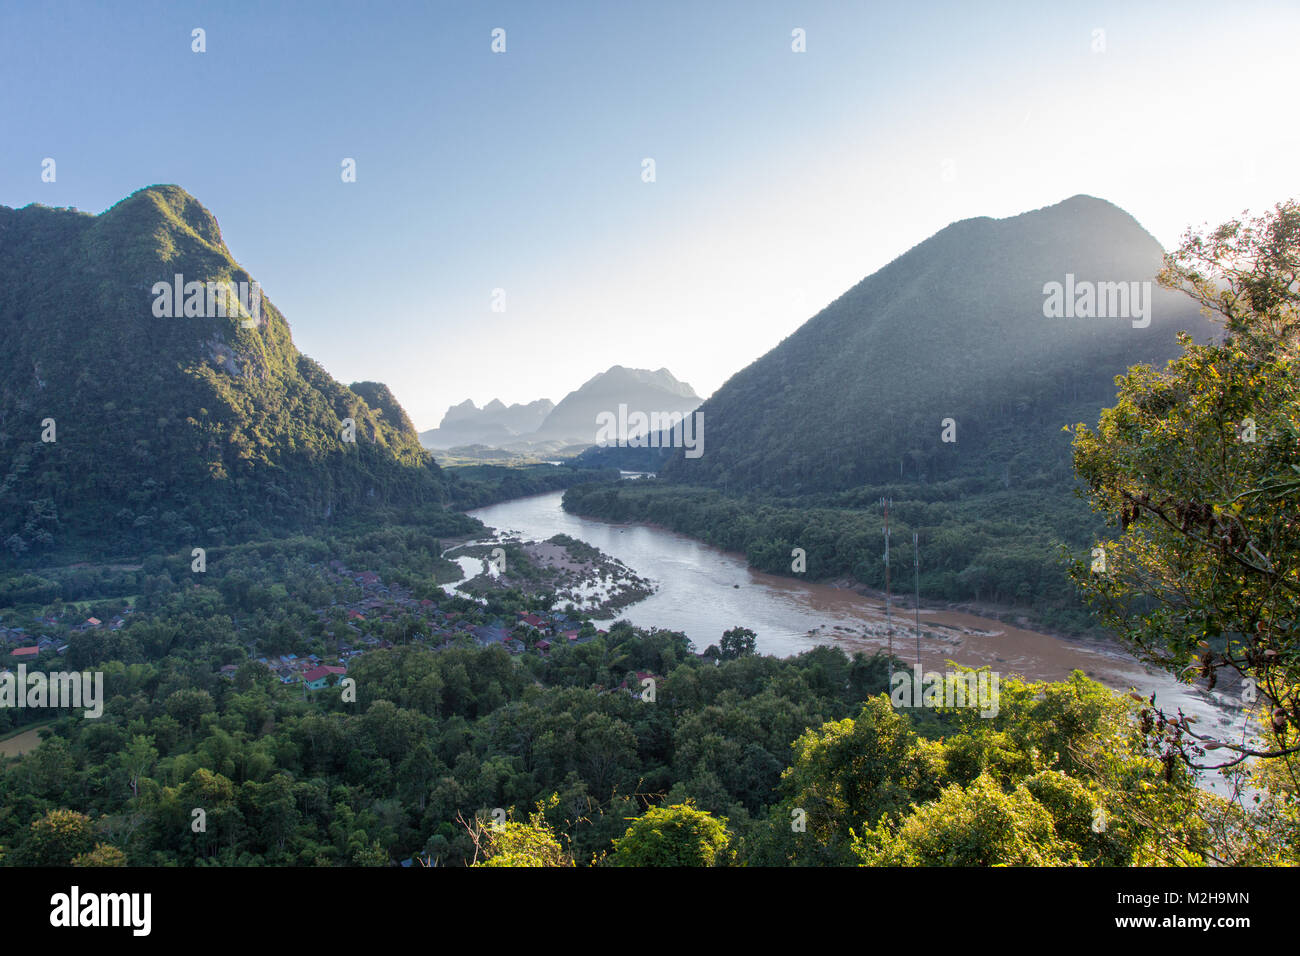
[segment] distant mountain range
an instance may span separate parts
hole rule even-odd
[[[546,398],[524,405],[507,406],[495,399],[479,410],[469,399],[448,409],[439,427],[419,434],[426,448],[455,449],[461,446],[488,446],[509,451],[555,452],[561,450],[575,451],[597,442],[599,417],[603,412],[617,415],[620,403],[632,411],[689,413],[703,401],[690,386],[678,380],[665,368],[653,371],[614,366],[590,379],[555,406]],[[487,449],[465,449],[480,454]]]
[[[419,437],[424,447],[445,449],[473,444],[496,445],[507,443],[520,436],[534,433],[555,406],[549,399],[541,399],[525,404],[506,405],[494,398],[481,409],[477,408],[473,401],[468,399],[449,408],[438,428],[420,433]]]
[[[169,185],[142,189],[98,216],[37,205],[0,209],[0,534],[0,557],[33,556],[79,541],[86,551],[108,552],[150,544],[216,545],[231,537],[329,520],[345,514],[444,502],[448,487],[389,388],[371,381],[344,387],[294,347],[286,318],[263,296],[250,313],[215,307],[214,287],[227,282],[252,290],[251,278],[229,253],[214,216],[182,188]]]
[[[1180,351],[1175,334],[1183,329],[1202,342],[1217,330],[1186,297],[1154,284],[1164,256],[1160,244],[1127,213],[1101,199],[1078,195],[1056,205],[1000,220],[984,217],[953,223],[855,285],[761,358],[736,374],[700,407],[708,432],[702,457],[635,450],[592,449],[583,459],[628,467],[657,466],[665,478],[738,490],[755,489],[784,495],[837,491],[885,481],[930,482],[963,475],[993,478],[1006,485],[1072,481],[1065,424],[1095,420],[1099,409],[1114,402],[1116,377],[1136,362],[1161,365]]]

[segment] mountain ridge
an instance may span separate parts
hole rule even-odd
[[[654,371],[614,365],[604,372],[597,374],[563,398],[550,413],[534,435],[535,439],[594,444],[598,435],[597,416],[604,412],[617,413],[618,404],[625,404],[632,410],[687,413],[695,409],[702,400],[689,385],[678,380],[665,367]]]
[[[1179,352],[1175,335],[1182,328],[1200,339],[1215,331],[1190,300],[1153,282],[1163,260],[1163,249],[1132,215],[1103,199],[1079,194],[1057,203],[1006,218],[973,217],[950,224],[860,280],[753,362],[735,373],[700,408],[709,432],[703,456],[687,460],[679,449],[656,457],[668,480],[792,495],[841,490],[889,480],[935,481],[963,474],[1068,480],[1069,468],[1061,426],[1094,415],[1114,394],[1113,379],[1134,363],[1161,363]],[[1141,316],[1068,319],[1045,316],[1045,291],[1049,282],[1132,282],[1151,307],[1150,326],[1140,329]],[[587,459],[613,464],[620,454],[592,450]],[[627,450],[628,461],[647,467],[645,451]],[[944,423],[952,420],[954,441],[944,441]]]
[[[291,527],[378,508],[440,503],[447,497],[444,481],[389,388],[373,381],[347,388],[294,346],[288,322],[267,296],[260,298],[260,323],[229,316],[160,317],[156,289],[181,275],[187,283],[253,283],[225,245],[216,217],[181,187],[161,184],[139,190],[97,215],[30,204],[19,209],[0,207],[0,326],[8,346],[0,360],[0,505],[0,535],[6,556],[50,549],[74,538],[109,549],[220,540],[269,526]],[[342,438],[350,418],[354,442]]]
[[[666,368],[651,370],[614,365],[590,378],[555,405],[545,398],[525,405],[505,406],[496,398],[480,409],[469,399],[450,407],[438,428],[420,433],[420,440],[426,448],[449,449],[482,445],[509,449],[554,452],[563,447],[594,444],[597,431],[597,415],[604,411],[616,413],[620,403],[646,411],[690,411],[703,401],[688,384],[680,381]],[[513,426],[541,406],[546,410],[532,429],[521,430]]]

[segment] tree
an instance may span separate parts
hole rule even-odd
[[[902,812],[912,803],[937,797],[944,769],[938,746],[922,740],[909,728],[907,719],[891,708],[888,698],[882,695],[868,700],[857,717],[827,723],[802,735],[793,745],[794,762],[783,774],[783,784],[789,796],[775,815],[788,828],[793,813],[799,810],[807,828],[806,839],[797,840],[796,855],[801,863],[849,865],[850,828],[874,825],[885,812]]]
[[[422,740],[407,756],[397,768],[397,779],[403,799],[414,800],[421,811],[425,808],[430,787],[438,772],[438,764],[428,743]]]
[[[1167,717],[1151,702],[1146,720],[1153,735],[1164,741],[1166,759],[1198,760],[1211,750],[1231,755],[1216,767],[1234,766],[1252,756],[1284,759],[1293,794],[1300,741],[1300,643],[1296,638],[1300,604],[1300,207],[1293,200],[1252,221],[1232,220],[1202,235],[1188,231],[1179,250],[1167,256],[1159,281],[1187,293],[1225,324],[1222,342],[1197,345],[1182,337],[1184,353],[1162,372],[1138,365],[1121,378],[1117,404],[1103,412],[1095,430],[1079,424],[1074,431],[1074,462],[1091,506],[1119,530],[1071,573],[1104,623],[1141,656],[1185,680],[1194,671],[1213,688],[1223,673],[1239,681],[1239,700],[1263,706],[1264,741],[1232,741],[1197,732],[1183,716]]]
[[[510,819],[485,826],[477,820],[467,826],[477,852],[484,853],[484,859],[473,862],[474,866],[497,867],[571,867],[575,865],[572,856],[563,849],[555,833],[545,818],[545,811],[557,807],[559,803],[558,794],[553,794],[548,800],[540,801],[526,823]]]
[[[106,844],[96,844],[91,851],[79,854],[71,860],[72,866],[89,867],[123,867],[127,865],[126,856],[119,848]]]
[[[634,821],[622,837],[614,841],[615,850],[609,861],[618,866],[708,866],[725,865],[731,858],[726,818],[715,818],[708,812],[697,809],[689,799],[686,803],[665,807],[652,808]]]
[[[202,716],[214,710],[213,699],[207,690],[186,688],[170,695],[164,703],[165,710],[191,733],[196,730]]]
[[[130,745],[121,755],[122,764],[129,774],[129,782],[133,797],[139,797],[139,782],[149,771],[158,758],[158,750],[153,746],[154,738],[141,735],[135,735]]]
[[[1023,785],[1008,794],[986,773],[967,787],[956,785],[945,788],[937,800],[917,809],[897,828],[885,820],[853,841],[853,851],[864,866],[1039,866],[1066,865],[1073,862],[1070,845],[1056,837],[1052,816]]]
[[[756,650],[756,635],[754,631],[744,627],[736,627],[723,633],[720,644],[721,660],[731,660],[754,654]]]
[[[57,809],[49,811],[42,817],[31,824],[27,837],[21,848],[20,858],[27,866],[69,866],[77,856],[93,851],[95,843],[92,823],[87,815],[71,810]]]

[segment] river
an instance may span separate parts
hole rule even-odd
[[[718,642],[724,630],[743,625],[756,632],[758,651],[785,657],[822,644],[869,652],[889,646],[883,602],[844,588],[763,573],[748,568],[742,555],[729,553],[663,528],[638,524],[618,524],[571,515],[561,508],[561,491],[486,506],[469,513],[502,534],[517,533],[528,539],[543,540],[559,532],[580,539],[617,558],[659,587],[655,594],[623,609],[618,616],[642,628],[659,627],[685,632],[699,650]],[[921,606],[920,660],[925,669],[943,670],[948,659],[965,666],[987,666],[1004,677],[1019,675],[1032,680],[1060,680],[1077,668],[1112,689],[1157,695],[1157,704],[1171,713],[1178,708],[1197,717],[1202,732],[1213,728],[1239,738],[1244,719],[1224,697],[1178,683],[1169,674],[1146,667],[1113,643],[1065,639],[1007,625],[997,620]],[[894,607],[894,653],[912,663],[918,654],[913,608]]]

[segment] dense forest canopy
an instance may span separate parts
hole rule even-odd
[[[336,651],[341,618],[313,613],[342,591],[328,583],[327,557],[420,586],[436,574],[438,542],[412,528],[338,538],[270,541],[217,555],[200,584],[192,582],[184,554],[156,563],[121,583],[140,590],[130,624],[118,632],[75,631],[67,664],[103,670],[107,687],[103,718],[59,716],[37,750],[0,768],[0,845],[8,864],[183,864],[386,865],[415,857],[445,865],[559,865],[955,863],[1200,863],[1224,857],[1266,861],[1284,849],[1221,839],[1221,831],[1244,823],[1231,805],[1197,789],[1190,774],[1145,749],[1133,704],[1078,674],[1060,684],[1003,683],[998,715],[989,721],[964,708],[892,709],[886,660],[822,648],[783,660],[757,655],[743,627],[720,639],[722,651],[700,656],[684,635],[616,624],[590,641],[541,654],[478,646],[467,633],[476,615],[528,606],[502,594],[488,608],[423,587],[441,609],[464,617],[465,633],[429,640],[427,628],[368,621],[362,630],[390,639],[347,667],[355,688],[286,686],[256,657]],[[658,681],[653,698],[642,692],[641,674]]]

